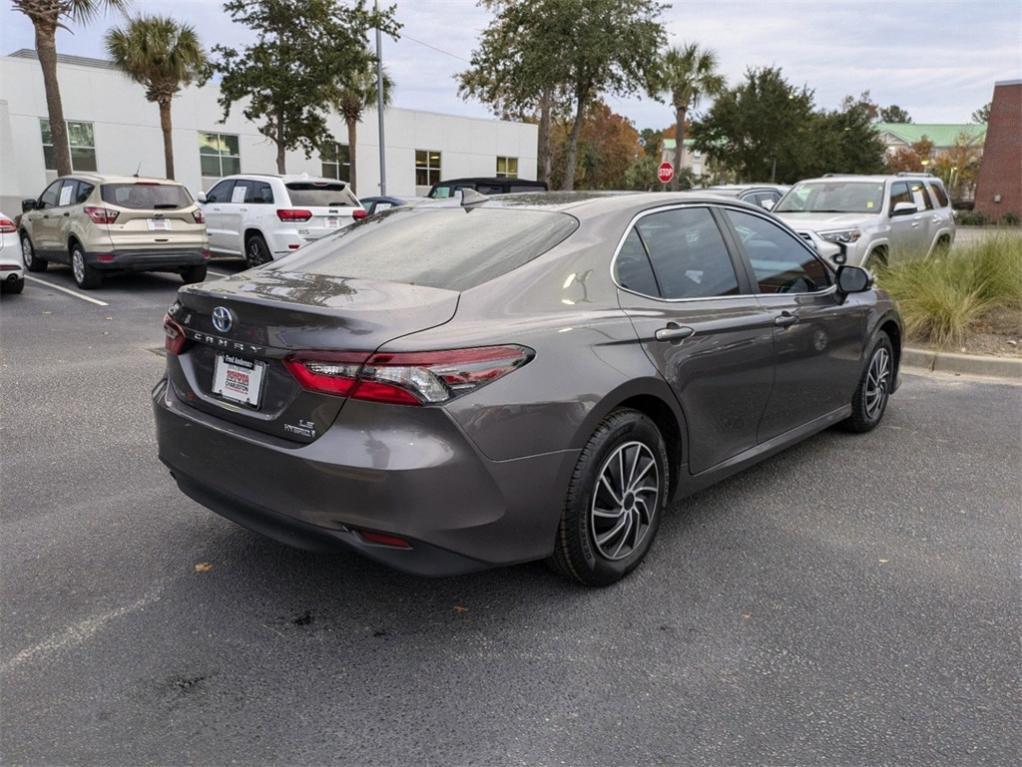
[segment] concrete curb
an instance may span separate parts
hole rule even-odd
[[[954,353],[909,347],[902,349],[901,362],[905,367],[926,369],[930,371],[1022,380],[1022,358],[999,357],[984,355],[974,355]]]

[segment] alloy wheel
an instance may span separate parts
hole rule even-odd
[[[75,249],[72,254],[72,267],[75,280],[80,284],[84,282],[85,278],[85,265],[84,258],[81,251],[79,249]]]
[[[872,358],[868,369],[865,390],[865,406],[866,416],[871,420],[875,420],[882,413],[888,394],[890,375],[890,362],[891,358],[888,349],[882,347],[877,349]]]
[[[660,478],[656,460],[651,450],[642,442],[632,441],[619,446],[605,461],[598,474],[590,511],[590,526],[593,543],[599,553],[608,560],[619,560],[628,556],[639,547],[649,530],[658,506],[660,491]]]
[[[27,268],[31,268],[33,258],[32,249],[32,245],[26,236],[23,236],[20,240],[21,251],[23,264]]]

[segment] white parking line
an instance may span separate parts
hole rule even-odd
[[[218,272],[207,268],[207,273],[215,275],[221,277],[225,277],[230,276],[226,273]]]
[[[25,279],[31,280],[33,282],[38,283],[90,303],[101,306],[109,306],[109,303],[88,296],[77,292],[54,284],[46,280],[34,277],[30,275],[25,275]]]

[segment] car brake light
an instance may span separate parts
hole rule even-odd
[[[13,222],[5,217],[0,217],[0,233],[16,233],[16,228]]]
[[[315,391],[358,399],[396,404],[417,405],[443,403],[498,379],[527,363],[533,356],[532,350],[514,345],[505,345],[440,351],[380,353],[370,355],[363,353],[302,352],[287,359],[285,364],[303,387]]]
[[[164,317],[165,349],[169,355],[176,355],[180,354],[187,340],[184,330],[180,325],[171,318],[169,314]]]
[[[368,216],[368,212],[361,208],[357,208],[352,211],[352,218],[355,220],[360,220],[364,219]]]
[[[297,221],[301,222],[308,221],[312,216],[311,211],[303,209],[278,209],[277,214],[280,221]]]
[[[82,209],[94,223],[101,224],[114,224],[120,212],[108,208],[92,206],[86,206]]]
[[[201,224],[205,224],[205,218],[203,213],[200,209],[196,209],[192,211],[192,215],[195,223]]]

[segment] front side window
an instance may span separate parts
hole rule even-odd
[[[77,186],[78,182],[74,179],[65,179],[60,189],[58,195],[57,207],[61,207],[70,206],[75,204]]]
[[[894,209],[897,204],[904,203],[915,204],[907,182],[896,182],[891,185],[890,196],[890,203],[889,210],[893,213]]]
[[[40,208],[47,208],[56,206],[59,195],[60,188],[62,187],[64,182],[60,179],[48,186],[39,198]]]
[[[212,187],[206,195],[206,203],[226,203],[231,199],[235,182],[234,180],[225,180]]]
[[[238,135],[201,132],[198,135],[201,172],[202,177],[219,177],[241,173],[239,143]]]
[[[72,164],[72,169],[77,172],[97,171],[93,123],[77,121],[65,121]],[[52,134],[49,119],[41,119],[40,124],[45,166],[47,170],[56,170],[56,164]]]
[[[645,216],[639,220],[635,227],[646,246],[662,297],[671,299],[715,297],[739,294],[739,286],[733,264],[721,233],[709,209],[700,207],[670,210]]]
[[[774,213],[793,212],[820,213],[879,213],[882,208],[884,184],[880,182],[856,181],[813,181],[800,183],[789,191],[774,209]]]
[[[496,176],[504,178],[517,178],[518,174],[518,157],[497,157],[496,168]]]
[[[440,181],[441,173],[441,154],[439,151],[427,150],[416,150],[416,186],[432,186]]]
[[[321,173],[323,177],[347,182],[350,181],[350,153],[349,146],[335,142],[331,142],[323,146],[321,153]]]
[[[825,289],[830,285],[829,272],[826,266],[809,252],[797,238],[765,218],[744,212],[728,209],[726,213],[736,231],[753,268],[758,286],[758,292],[764,294],[812,292]]]

